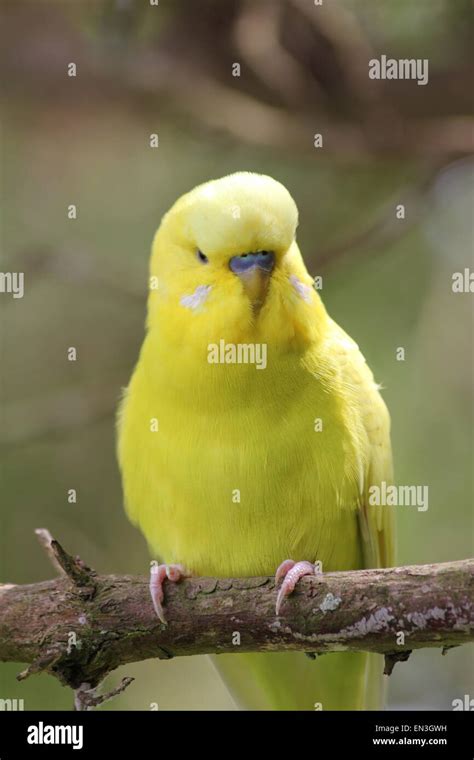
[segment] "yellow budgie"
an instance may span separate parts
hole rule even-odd
[[[154,555],[167,564],[152,566],[150,588],[156,612],[164,620],[163,584],[185,575],[246,576],[276,574],[282,579],[275,614],[291,603],[286,599],[301,576],[314,571],[313,563],[320,562],[324,571],[393,565],[393,533],[391,508],[369,505],[369,487],[392,481],[389,417],[372,375],[354,341],[329,317],[307,271],[295,239],[298,215],[295,203],[283,185],[269,177],[243,171],[199,186],[179,199],[163,219],[153,242],[147,330],[138,362],[120,409],[118,449],[127,513],[142,530]],[[356,653],[332,653],[313,661],[299,653],[221,655],[215,660],[238,705],[251,709],[362,709],[380,706],[381,657]]]

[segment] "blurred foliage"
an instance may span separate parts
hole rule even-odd
[[[315,7],[310,0],[273,1],[161,0],[157,8],[139,1],[55,2],[2,2],[0,64],[3,73],[2,208],[1,249],[3,271],[25,271],[25,299],[2,301],[2,379],[0,579],[23,584],[50,577],[52,570],[35,541],[34,528],[47,526],[66,546],[102,572],[147,573],[148,557],[145,542],[124,516],[114,448],[114,411],[123,386],[128,382],[142,340],[149,245],[161,217],[175,198],[199,182],[241,169],[272,174],[289,188],[300,209],[299,241],[312,275],[324,274],[323,298],[331,314],[359,343],[381,384],[391,412],[397,481],[430,486],[430,510],[399,509],[399,563],[432,562],[472,556],[472,295],[451,293],[451,273],[473,266],[470,59],[468,33],[471,4],[462,0],[354,0]],[[206,658],[136,664],[108,677],[115,685],[123,674],[137,676],[134,685],[103,709],[148,709],[154,701],[163,709],[230,709],[233,704]],[[469,692],[473,671],[468,647],[441,657],[437,650],[417,653],[390,678],[389,704],[393,707],[450,708],[452,699]],[[71,707],[71,693],[46,675],[18,684],[14,678],[22,665],[0,665],[0,698],[24,698],[26,709]],[[415,82],[370,83],[366,75],[367,56],[382,54],[430,58],[430,85],[419,88]],[[313,149],[314,132],[324,131],[324,150]],[[406,220],[394,220],[394,207],[406,203]],[[76,80],[65,76],[70,60],[79,66]],[[68,204],[78,204],[78,220],[67,220]],[[78,348],[78,362],[66,361],[68,345]],[[149,149],[149,134],[159,132],[160,148]],[[78,489],[78,504],[67,504],[68,488]],[[241,78],[230,76],[234,61],[242,62]],[[406,362],[396,362],[396,347],[405,346]]]

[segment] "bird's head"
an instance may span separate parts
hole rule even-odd
[[[241,172],[202,184],[180,198],[164,217],[154,239],[151,262],[151,281],[156,286],[150,290],[149,313],[149,327],[158,321],[163,329],[163,323],[173,321],[174,329],[194,340],[197,332],[209,339],[223,337],[227,340],[255,339],[256,332],[268,340],[287,331],[295,337],[295,325],[289,325],[288,315],[292,313],[300,324],[308,315],[309,307],[319,302],[295,241],[298,213],[295,203],[285,186],[268,176]]]

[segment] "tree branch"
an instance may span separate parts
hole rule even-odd
[[[148,580],[142,577],[99,575],[71,556],[44,531],[40,531],[39,538],[63,573],[57,579],[29,585],[0,585],[0,660],[31,663],[19,676],[20,680],[40,671],[52,672],[62,683],[79,690],[86,708],[101,699],[90,695],[106,674],[121,665],[151,658],[167,659],[176,656],[203,654],[297,650],[302,652],[367,651],[385,654],[388,673],[396,661],[407,659],[410,650],[428,647],[450,648],[474,640],[473,590],[474,582],[474,559],[433,565],[328,573],[302,579],[291,597],[286,600],[279,616],[275,616],[275,586],[273,578],[196,578],[166,585],[166,612],[169,624],[163,626],[156,617],[148,592]]]

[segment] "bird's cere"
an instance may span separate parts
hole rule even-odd
[[[230,260],[229,264],[230,268],[234,273],[242,275],[247,273],[255,269],[257,269],[267,273],[271,272],[275,264],[275,257],[273,252],[269,251],[259,251],[257,252],[251,252],[233,256]]]
[[[199,285],[196,289],[192,294],[185,295],[180,299],[180,303],[185,307],[193,311],[199,310],[203,305],[207,299],[210,292],[213,286],[207,285]]]
[[[311,302],[312,288],[308,285],[300,281],[297,276],[292,274],[289,279],[295,290],[302,299],[307,302]]]

